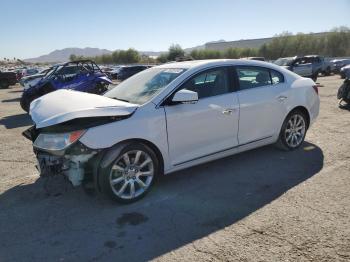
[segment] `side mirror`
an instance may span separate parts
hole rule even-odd
[[[172,99],[172,102],[177,103],[196,103],[198,100],[198,93],[196,92],[184,89],[183,89],[176,92]]]

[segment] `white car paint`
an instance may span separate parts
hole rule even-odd
[[[88,93],[64,89],[61,89],[36,99],[30,105],[30,114],[37,128],[41,128],[68,121],[77,118],[85,117],[108,116],[121,116],[128,115],[134,112],[138,106],[128,103],[106,97]]]
[[[32,103],[31,110],[32,117],[38,127],[42,127],[57,124],[74,118],[101,115],[117,115],[130,114],[134,112],[132,116],[126,119],[99,126],[89,128],[79,141],[91,149],[105,149],[128,139],[142,139],[151,143],[160,150],[164,163],[164,173],[168,173],[250,149],[276,142],[284,119],[292,109],[298,106],[305,107],[309,113],[311,124],[318,115],[319,107],[319,98],[312,87],[315,83],[310,79],[302,78],[294,73],[275,65],[259,61],[247,60],[204,60],[165,64],[154,68],[179,68],[187,70],[173,81],[161,92],[145,104],[139,106],[89,94],[66,91],[72,93],[64,93],[57,91],[44,96]],[[284,74],[285,82],[280,84],[239,91],[202,99],[195,103],[162,106],[162,102],[180,85],[196,73],[207,69],[224,66],[235,66],[238,65],[259,66],[276,70]]]

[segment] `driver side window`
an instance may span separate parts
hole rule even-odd
[[[198,94],[199,99],[223,94],[231,92],[230,91],[228,77],[227,68],[214,68],[216,69],[211,69],[197,75],[192,78],[185,83],[182,87],[182,89],[185,89],[199,93]]]

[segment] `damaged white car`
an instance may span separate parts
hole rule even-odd
[[[319,110],[319,99],[315,83],[310,79],[303,78],[289,71],[275,65],[259,61],[239,60],[204,60],[165,64],[146,70],[128,79],[109,91],[103,96],[67,90],[61,90],[50,93],[33,101],[30,106],[30,114],[36,125],[24,132],[25,136],[32,140],[41,175],[56,174],[64,174],[76,186],[85,181],[93,181],[97,189],[107,194],[113,199],[123,202],[130,202],[140,199],[149,191],[156,177],[257,147],[275,143],[288,150],[296,149],[303,143],[307,130],[317,117]]]

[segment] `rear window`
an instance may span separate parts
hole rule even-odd
[[[272,82],[272,84],[277,84],[282,83],[284,82],[284,78],[283,74],[280,73],[280,72],[270,69],[271,78]]]
[[[238,66],[236,69],[240,87],[240,90],[250,89],[265,86],[267,86],[279,84],[284,82],[284,78],[283,74],[275,70],[267,68],[255,66]]]

